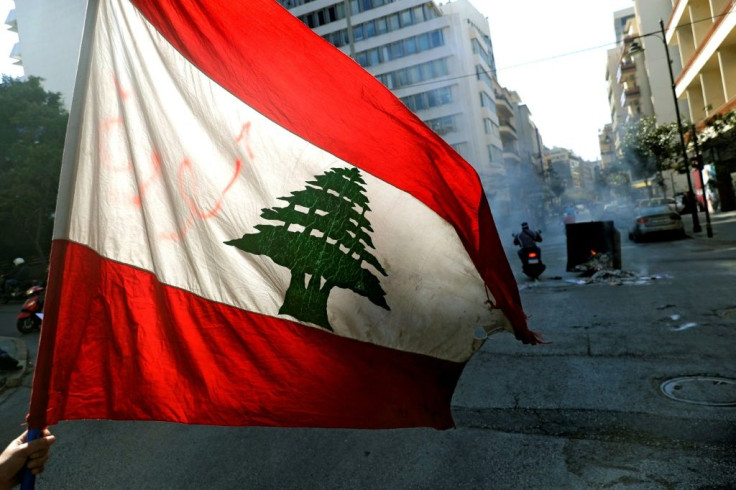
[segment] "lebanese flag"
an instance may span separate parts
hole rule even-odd
[[[479,325],[489,332],[507,328],[525,343],[538,342],[527,326],[519,295],[476,172],[373,77],[273,1],[98,0],[90,2],[62,170],[46,308],[30,409],[29,426],[40,427],[71,419],[161,420],[195,424],[364,428],[453,427],[450,399],[465,364],[482,343],[474,334]]]

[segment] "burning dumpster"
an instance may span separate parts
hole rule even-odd
[[[593,273],[605,269],[622,269],[621,256],[620,233],[615,227],[613,221],[592,221],[588,222],[572,223],[566,224],[567,258],[567,264],[566,271],[571,272]]]

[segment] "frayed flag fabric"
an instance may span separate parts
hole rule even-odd
[[[99,0],[90,2],[62,169],[45,314],[29,416],[30,427],[41,427],[72,419],[156,420],[195,424],[362,428],[453,427],[450,400],[464,366],[482,343],[473,336],[477,327],[509,330],[527,344],[538,340],[528,329],[517,288],[476,172],[376,79],[314,33],[274,1]]]

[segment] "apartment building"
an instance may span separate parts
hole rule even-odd
[[[87,0],[69,0],[57,1],[48,0],[22,1],[15,1],[15,7],[9,14],[5,23],[18,34],[19,41],[10,55],[22,65],[25,76],[38,76],[44,80],[43,85],[46,90],[61,93],[67,110],[71,104],[81,43]]]
[[[659,124],[676,122],[675,100],[673,96],[667,58],[671,58],[673,74],[681,71],[680,57],[676,50],[668,46],[661,32],[660,20],[669,18],[672,9],[671,0],[635,0],[634,7],[614,12],[614,27],[618,47],[608,50],[607,69],[607,78],[609,89],[609,102],[611,109],[611,126],[604,129],[599,136],[603,168],[616,163],[617,156],[621,154],[622,140],[625,125],[643,117],[655,117]],[[669,195],[686,191],[688,186],[686,177],[674,171],[666,170],[663,175],[668,186],[662,191]],[[679,100],[678,104],[681,115],[688,114],[688,101]]]
[[[676,122],[676,114],[672,89],[672,85],[667,66],[667,58],[668,52],[672,63],[671,67],[674,74],[680,73],[682,69],[680,54],[676,48],[667,45],[661,32],[660,21],[666,22],[672,11],[672,0],[635,0],[635,7],[637,30],[640,37],[634,41],[642,48],[638,55],[633,56],[633,61],[644,65],[649,86],[653,112],[659,124]],[[680,113],[685,116],[688,112],[688,105],[686,100],[678,101]]]
[[[611,117],[610,137],[614,147],[614,152],[619,152],[622,145],[624,126],[636,113],[640,113],[640,106],[633,105],[641,99],[637,81],[641,79],[641,73],[637,76],[636,64],[623,55],[628,48],[624,43],[625,33],[633,24],[635,17],[635,9],[631,7],[614,13],[613,25],[616,37],[616,47],[607,51],[607,57],[605,78],[608,88],[608,100]],[[629,94],[628,99],[630,106],[626,105],[627,98],[624,89],[624,82],[628,82]]]
[[[281,4],[318,34],[350,56],[391,90],[416,114],[469,162],[479,173],[487,195],[496,208],[508,208],[510,199],[505,161],[513,156],[509,149],[515,146],[504,135],[511,137],[509,127],[502,129],[499,112],[512,117],[513,107],[498,99],[493,50],[487,19],[466,0],[459,0],[443,4],[426,0],[280,0]]]
[[[724,113],[736,109],[736,0],[672,0],[672,13],[667,22],[666,31],[667,42],[677,47],[684,66],[676,81],[676,91],[678,98],[688,100],[690,120],[699,123],[716,114]]]
[[[676,79],[676,92],[678,97],[687,101],[689,106],[689,119],[708,137],[713,136],[706,123],[709,118],[736,110],[736,0],[672,0],[672,12],[666,27],[667,42],[677,47],[683,62],[683,68]],[[736,210],[736,146],[733,135],[736,129],[731,127],[723,139],[706,141],[703,157],[704,169],[694,175],[693,181],[698,199],[707,201],[709,205],[724,210]],[[710,177],[715,177],[717,192],[708,186]]]

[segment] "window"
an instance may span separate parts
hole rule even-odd
[[[487,71],[480,65],[476,65],[476,76],[477,80],[482,81],[489,87],[489,89],[493,90],[493,87],[491,78]]]
[[[493,135],[500,137],[499,129],[498,125],[492,119],[488,118],[484,118],[483,121],[485,134]]]
[[[503,151],[495,145],[487,145],[489,160],[491,163],[498,162],[503,162]]]
[[[441,136],[449,133],[457,131],[456,121],[455,116],[446,116],[434,119],[426,121],[425,122],[434,132]]]
[[[392,31],[400,29],[399,13],[396,13],[391,15],[387,18],[388,23],[389,31]]]
[[[480,103],[481,107],[485,107],[489,108],[494,112],[496,112],[496,108],[494,100],[491,98],[489,94],[484,91],[480,91]]]
[[[415,112],[433,107],[435,107],[452,103],[452,87],[449,86],[401,98],[401,101],[411,110]]]
[[[447,59],[440,59],[398,70],[377,76],[388,88],[395,89],[448,75]]]
[[[468,159],[468,150],[469,146],[467,142],[462,142],[451,145],[453,149],[459,153],[463,158]]]
[[[384,17],[385,18],[380,18],[375,21],[376,25],[376,31],[379,35],[388,32],[388,23],[386,18]]]
[[[400,12],[399,11],[401,27],[402,26],[403,27],[409,26],[413,24],[412,18],[412,14],[411,10],[405,10]]]
[[[358,25],[353,27],[353,36],[355,41],[359,41],[363,39],[363,26],[364,25],[360,24]]]

